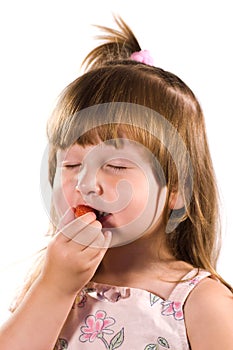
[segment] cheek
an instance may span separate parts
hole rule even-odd
[[[124,211],[124,219],[128,221],[129,222],[142,214],[145,210],[149,200],[149,184],[147,179],[145,175],[144,174],[140,174],[140,176],[134,176],[126,181],[129,183],[130,191],[127,192],[129,193],[123,192],[120,194],[123,198],[124,197],[128,196],[127,201],[128,199],[128,205],[123,209],[122,214]]]
[[[157,219],[160,215],[163,207],[163,203],[160,205],[161,198],[160,193],[161,190],[152,172],[147,175],[143,174],[131,180],[132,196],[129,205],[125,208],[124,213],[124,217],[125,221],[129,222],[138,221],[147,223],[151,223],[155,218]],[[164,200],[161,201],[164,202]]]
[[[68,208],[72,206],[72,201],[75,185],[72,180],[65,177],[61,170],[57,169],[54,180],[53,191],[52,196],[53,202],[55,209],[59,216],[65,213]]]
[[[108,202],[117,202],[122,200],[124,203],[124,198],[128,196],[127,192],[122,190],[121,181],[119,178],[115,178],[114,176],[109,176],[109,174],[106,176],[100,176],[96,179],[100,184],[103,191],[102,198],[102,199],[107,201]]]
[[[129,216],[133,218],[143,213],[146,208],[148,204],[149,196],[149,191],[148,186],[145,186],[145,182],[141,181],[137,186],[131,187],[133,188],[132,193],[132,198],[129,204],[128,208]]]

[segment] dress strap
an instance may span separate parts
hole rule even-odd
[[[179,304],[183,306],[187,298],[191,292],[196,286],[198,283],[207,277],[211,276],[211,273],[207,271],[196,268],[192,270],[182,278],[182,279],[176,286],[171,293],[168,299],[169,301],[173,301],[181,303]]]

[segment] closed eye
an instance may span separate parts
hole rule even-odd
[[[126,169],[128,168],[124,166],[120,166],[109,164],[108,163],[107,168],[109,168],[113,171],[116,172],[120,172],[128,170]]]
[[[66,164],[65,166],[64,164],[64,168],[71,169],[76,168],[81,166],[81,164]]]

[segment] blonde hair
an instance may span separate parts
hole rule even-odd
[[[83,63],[86,67],[86,72],[65,88],[61,95],[53,114],[48,122],[47,131],[50,146],[49,165],[49,179],[52,186],[56,168],[56,153],[59,148],[65,149],[75,142],[84,145],[96,143],[99,138],[104,141],[121,137],[124,133],[129,138],[137,141],[149,148],[161,165],[168,188],[168,196],[172,192],[180,190],[185,200],[187,194],[192,197],[185,201],[185,209],[175,212],[175,219],[177,223],[172,231],[166,235],[167,244],[175,257],[189,263],[195,267],[206,269],[221,280],[225,285],[232,289],[216,272],[216,265],[219,253],[221,239],[220,234],[218,194],[214,172],[207,140],[203,113],[197,98],[187,85],[177,76],[160,68],[147,65],[130,59],[132,53],[141,50],[140,45],[131,30],[120,17],[115,17],[119,30],[98,26],[105,34],[98,37],[105,42],[97,47],[87,55]],[[191,167],[187,165],[187,156],[180,152],[177,143],[177,134],[181,137],[191,161]],[[166,120],[176,133],[167,135],[160,120]],[[179,163],[184,173],[183,180],[178,185],[177,162]],[[39,274],[41,267],[37,267],[24,292]],[[174,161],[171,151],[175,153],[178,161]],[[171,214],[168,209],[166,213],[167,220]],[[155,118],[155,114],[163,118]]]

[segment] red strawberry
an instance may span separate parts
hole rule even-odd
[[[84,205],[79,205],[74,209],[75,217],[79,217],[89,212],[94,212],[95,214],[95,210],[92,208],[88,206]]]

